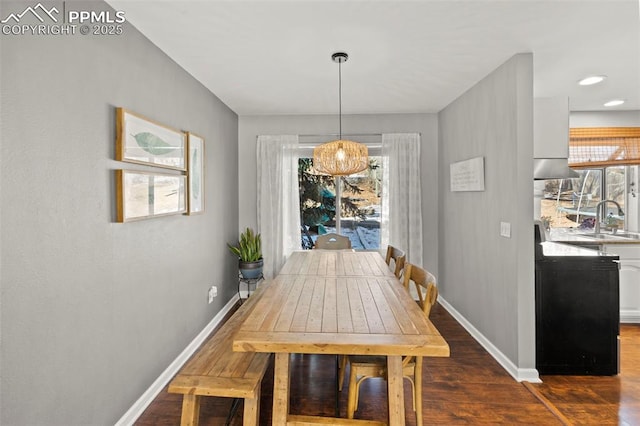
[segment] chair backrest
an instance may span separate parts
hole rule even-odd
[[[399,280],[402,274],[406,259],[406,255],[404,251],[401,250],[390,245],[388,245],[385,262],[386,261],[387,265],[391,266],[391,260],[394,259],[394,274]]]
[[[319,249],[332,249],[336,250],[345,249],[350,249],[352,246],[349,238],[345,236],[340,235],[333,233],[327,233],[329,234],[320,235],[317,237],[314,248]]]
[[[436,303],[438,295],[435,276],[424,269],[406,262],[404,271],[403,284],[405,288],[409,291],[411,282],[414,284],[419,298],[419,303],[423,311],[427,317],[429,316],[432,306]]]

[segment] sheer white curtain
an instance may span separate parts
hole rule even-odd
[[[298,176],[298,135],[259,135],[257,142],[257,179],[258,193],[257,197],[258,223],[258,231],[262,236],[264,265],[263,274],[268,280],[277,274],[292,251],[301,248]]]
[[[405,251],[409,262],[422,266],[423,249],[422,244],[421,184],[420,179],[420,135],[416,133],[399,133],[395,134],[382,134],[383,175],[382,184],[381,239],[381,251],[386,251],[387,245],[390,244]]]

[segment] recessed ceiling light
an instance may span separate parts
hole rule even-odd
[[[603,75],[596,75],[594,76],[589,76],[580,80],[578,83],[579,85],[586,86],[596,84],[601,82],[607,77]]]
[[[625,100],[618,99],[616,100],[612,100],[604,104],[605,107],[611,107],[621,105],[625,103]]]

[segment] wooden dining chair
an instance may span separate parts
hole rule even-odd
[[[391,260],[395,261],[394,262],[394,274],[399,280],[405,265],[406,257],[405,252],[395,247],[388,245],[387,250],[385,261],[391,268]]]
[[[379,356],[353,355],[348,357],[349,363],[351,367],[350,371],[347,410],[347,417],[353,420],[354,413],[357,409],[360,385],[367,379],[378,377],[386,378],[387,357]],[[435,303],[438,295],[435,278],[432,274],[420,267],[406,263],[404,269],[403,285],[408,292],[412,282],[415,286],[419,297],[418,302],[424,313],[428,318],[432,307]],[[412,386],[413,402],[413,408],[416,414],[416,425],[422,426],[422,357],[404,356],[402,364],[403,368],[403,376],[409,380]],[[339,384],[341,390],[344,374],[344,367],[340,371],[341,377]]]
[[[344,236],[333,233],[327,233],[329,234],[320,235],[317,237],[314,248],[317,249],[326,249],[333,250],[350,249],[352,248],[351,243],[349,237]]]

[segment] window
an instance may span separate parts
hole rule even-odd
[[[550,227],[575,227],[590,228],[595,222],[595,206],[602,200],[612,200],[618,203],[623,211],[627,211],[627,194],[635,198],[635,180],[632,176],[640,163],[640,127],[586,127],[586,128],[570,128],[569,153],[568,165],[580,172],[580,178],[565,180],[545,180],[544,198],[541,205],[541,215],[544,220],[550,220]],[[606,223],[626,229],[625,216],[621,216],[614,203],[606,203],[605,207]]]
[[[571,128],[569,146],[569,166],[576,168],[589,168],[640,164],[640,127],[596,127],[592,128]]]
[[[369,156],[369,169],[357,174],[336,179],[330,176],[317,174],[313,169],[313,160],[307,156],[299,159],[299,167],[298,171],[300,196],[300,208],[302,231],[302,247],[308,249],[312,248],[317,235],[336,231],[336,220],[340,220],[341,234],[349,237],[353,248],[357,250],[377,250],[380,246],[380,222],[382,162],[380,156]],[[335,207],[335,184],[337,180],[342,185],[341,210],[337,215]]]
[[[613,200],[620,204],[623,210],[625,209],[625,192],[626,171],[627,167],[622,166],[605,167],[605,199]]]
[[[596,212],[596,205],[602,200],[615,200],[625,210],[626,188],[628,166],[612,166],[599,169],[587,169],[577,170],[581,177],[570,179],[556,179],[546,180],[543,199],[541,203],[541,217],[550,222],[550,227],[560,228],[565,227],[579,227],[585,229],[594,228]],[[610,221],[618,225],[621,230],[625,228],[625,216],[618,216],[618,211],[614,204],[608,202],[605,206],[605,214],[611,217]]]

